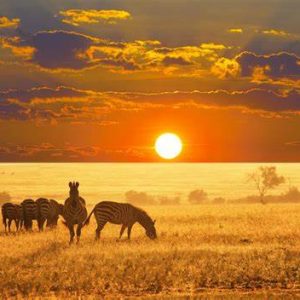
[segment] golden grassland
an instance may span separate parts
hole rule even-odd
[[[204,295],[208,298],[212,295],[219,295],[221,300],[223,292],[231,299],[238,299],[241,295],[247,296],[249,292],[257,291],[249,299],[261,295],[264,300],[266,293],[284,294],[284,298],[300,296],[300,205],[276,204],[278,205],[215,205],[152,207],[145,208],[157,222],[158,239],[154,241],[147,239],[140,225],[135,225],[133,229],[132,240],[117,242],[120,226],[109,224],[104,228],[100,242],[94,243],[95,220],[93,216],[91,224],[83,229],[82,238],[79,245],[68,246],[68,231],[61,223],[56,230],[39,233],[36,228],[34,233],[0,234],[0,296],[5,297],[51,296],[74,298],[81,294],[89,298],[109,296],[113,298],[129,296],[141,296],[158,295],[174,299],[175,295]]]

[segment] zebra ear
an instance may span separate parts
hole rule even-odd
[[[79,182],[76,182],[76,186],[78,189],[79,185]]]
[[[156,221],[155,219],[153,222],[153,226],[156,222]]]
[[[69,186],[71,189],[72,185],[72,182],[69,182]]]

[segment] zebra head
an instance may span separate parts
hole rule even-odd
[[[156,239],[157,237],[156,229],[155,226],[155,222],[157,221],[153,220],[155,221],[150,220],[152,221],[148,224],[148,226],[146,230],[146,235],[151,239]]]
[[[72,182],[74,183],[70,182],[69,183],[70,190],[69,192],[70,198],[72,201],[72,203],[76,204],[79,199],[79,193],[78,189],[79,185],[79,182]]]

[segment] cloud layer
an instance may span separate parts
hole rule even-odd
[[[92,10],[78,9],[69,9],[71,10],[60,11],[59,14],[63,17],[62,22],[75,26],[78,26],[86,24],[94,24],[102,22],[103,23],[115,24],[117,22],[121,20],[128,20],[131,16],[129,12],[122,10],[98,10],[90,9]]]
[[[20,19],[18,18],[14,18],[10,19],[4,16],[3,16],[1,17],[0,18],[0,29],[3,28],[14,28],[18,27],[19,23],[20,23]]]

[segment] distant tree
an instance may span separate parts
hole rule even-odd
[[[6,203],[4,202],[9,202],[11,201],[11,197],[9,193],[5,192],[0,192],[0,205]]]
[[[132,190],[125,192],[126,201],[132,204],[137,205],[153,205],[157,204],[154,198],[154,197],[151,196],[144,192],[140,192]]]
[[[199,189],[191,191],[188,197],[188,201],[192,204],[200,204],[206,201],[208,197],[207,198],[207,193],[203,190],[202,189],[200,190]]]
[[[160,196],[162,197],[158,197],[159,204],[162,205],[179,205],[180,203],[180,197],[178,196],[172,197],[164,196]]]
[[[213,199],[212,202],[214,204],[224,204],[226,202],[225,198],[221,197],[217,197]]]
[[[263,166],[258,168],[255,172],[248,174],[248,182],[250,182],[254,183],[257,190],[258,190],[261,203],[265,204],[265,197],[268,192],[269,191],[277,187],[283,183],[285,182],[285,180],[284,176],[279,176],[277,173],[276,167],[274,166]]]
[[[285,194],[281,195],[281,198],[282,202],[299,202],[300,200],[300,192],[298,188],[294,186],[290,186],[288,190]]]

